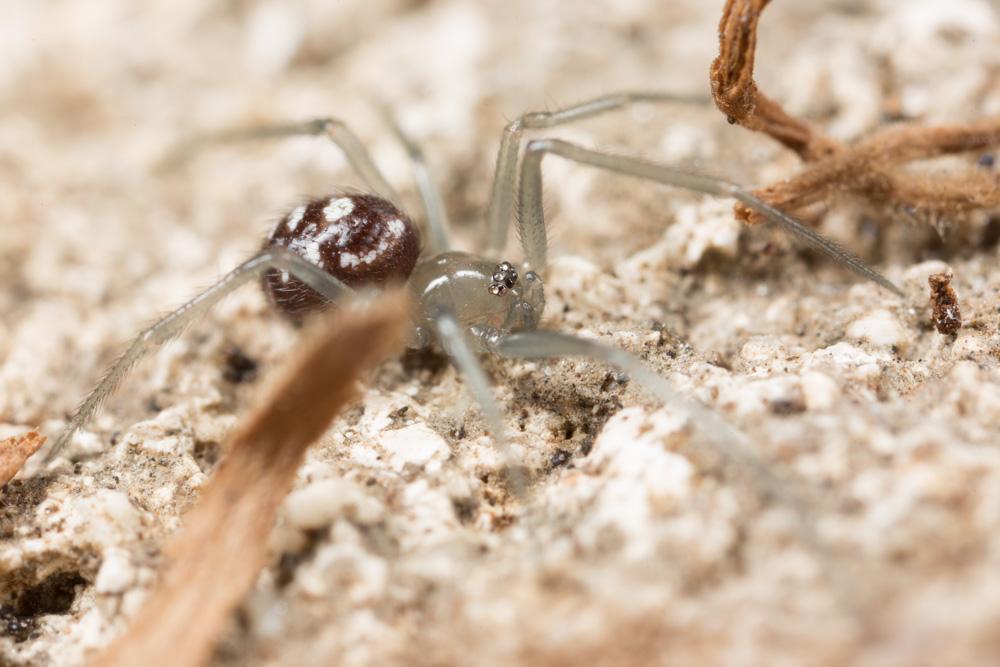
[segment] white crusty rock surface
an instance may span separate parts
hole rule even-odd
[[[902,300],[804,251],[768,227],[741,229],[724,202],[582,168],[551,156],[544,161],[551,243],[545,326],[625,347],[746,435],[751,453],[735,460],[718,454],[681,406],[659,405],[628,377],[585,359],[547,363],[487,362],[511,430],[512,450],[533,481],[526,500],[507,493],[501,463],[460,377],[435,353],[408,354],[372,372],[360,402],[341,416],[308,455],[271,537],[269,562],[221,639],[213,665],[665,665],[996,665],[1000,660],[1000,218],[979,215],[933,228],[842,202],[822,217],[822,230],[876,265],[907,292]],[[0,37],[0,438],[38,426],[51,436],[125,341],[150,320],[189,297],[257,248],[268,228],[306,197],[361,185],[337,151],[313,138],[207,150],[180,164],[166,160],[182,141],[204,131],[335,114],[353,127],[419,220],[421,211],[409,164],[376,108],[384,100],[426,150],[450,211],[459,247],[473,248],[481,237],[493,163],[504,122],[525,110],[551,108],[615,90],[649,87],[706,95],[722,0],[561,2],[557,0],[381,0],[128,3],[8,3]],[[136,368],[119,393],[51,467],[34,463],[0,493],[0,665],[82,665],[126,627],[162,568],[162,549],[213,472],[223,440],[297,341],[297,334],[248,286]],[[771,3],[762,21],[757,80],[768,94],[844,140],[867,134],[898,114],[930,123],[1000,115],[1000,9],[985,0],[786,2]],[[793,175],[798,161],[771,141],[729,125],[711,105],[646,106],[542,133],[707,172],[753,186]],[[927,275],[951,269],[965,324],[956,336],[941,336],[929,322]],[[977,167],[971,154],[930,166],[942,173]],[[505,259],[520,259],[513,234]]]

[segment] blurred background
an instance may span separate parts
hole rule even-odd
[[[189,297],[256,249],[269,226],[302,197],[360,185],[335,147],[309,137],[206,150],[177,165],[164,162],[178,144],[205,132],[334,115],[358,133],[418,220],[421,215],[408,160],[376,109],[386,102],[425,150],[439,180],[460,246],[474,248],[480,237],[497,146],[504,123],[525,111],[553,108],[617,90],[648,88],[708,96],[708,68],[715,55],[722,0],[414,0],[40,1],[0,1],[0,428],[40,424],[53,432],[120,345],[156,315]],[[555,275],[550,314],[559,327],[649,333],[649,321],[664,322],[713,363],[724,389],[757,376],[757,369],[738,356],[751,335],[773,335],[806,351],[840,342],[849,319],[825,321],[832,293],[850,310],[875,303],[869,291],[848,291],[854,277],[788,249],[781,237],[745,234],[730,216],[729,205],[552,160],[546,162],[546,192],[554,256],[569,256],[562,279]],[[956,121],[1000,114],[1000,11],[988,0],[774,0],[762,22],[756,77],[764,92],[841,139],[854,139],[895,120]],[[579,598],[529,571],[512,607],[472,611],[464,618],[465,642],[480,638],[484,665],[517,653],[486,626],[502,617],[520,638],[538,604],[554,600],[594,617],[571,627],[539,624],[534,641],[560,636],[572,645],[606,623],[601,602],[664,592],[664,609],[679,611],[663,627],[623,626],[635,631],[675,633],[677,656],[713,653],[717,633],[728,633],[730,665],[750,655],[808,658],[819,641],[819,664],[844,664],[855,629],[814,610],[809,594],[789,602],[766,573],[783,544],[768,543],[755,553],[765,564],[754,570],[711,550],[742,530],[726,524],[713,534],[698,523],[716,505],[678,504],[677,516],[695,521],[673,535],[672,567],[696,544],[695,577],[736,583],[705,603],[680,580],[646,589],[627,577],[633,564],[597,550],[583,554],[595,588]],[[752,186],[783,178],[800,168],[796,158],[772,142],[732,126],[707,102],[702,106],[643,107],[551,131],[552,135],[687,166]],[[266,367],[295,341],[294,333],[274,321],[258,291],[247,289],[227,302],[130,382],[132,397],[203,391],[218,385],[218,357],[231,340]],[[940,256],[973,262],[965,270],[982,290],[996,283],[987,264],[974,264],[988,225],[981,217],[949,247],[932,228],[887,224],[849,210],[826,217],[822,229],[896,277],[918,261]],[[887,612],[887,653],[874,648],[857,664],[884,665],[886,655],[921,657],[910,627],[969,632],[971,653],[995,651],[996,594],[982,593],[983,613],[966,625],[946,610],[980,585],[955,578],[952,587]],[[822,427],[833,441],[854,422],[858,441],[872,433],[864,400],[844,399],[846,419],[788,420],[750,411],[749,427],[801,443]],[[883,350],[874,368],[889,368],[877,395],[901,396],[894,419],[913,427],[932,412],[907,413],[907,385],[946,373],[922,365],[930,336],[921,330],[919,362]],[[929,572],[953,574],[964,539],[952,514],[958,502],[913,529],[925,546],[951,526],[953,539],[899,578],[904,588]],[[857,504],[844,504],[847,550],[868,538],[887,582],[898,564],[878,520],[853,531]],[[708,236],[686,241],[698,253],[669,255],[643,276],[642,250],[661,244],[672,224],[694,230],[705,219]],[[433,381],[418,387],[429,413],[454,400]],[[113,408],[94,423],[100,434],[114,433],[132,423]],[[465,565],[489,593],[508,589],[477,566],[478,551]],[[248,654],[267,644],[265,626],[251,624],[243,629]],[[871,401],[877,393],[868,377],[843,381]],[[602,589],[604,567],[635,588]],[[458,585],[441,604],[480,599]],[[968,168],[977,156],[961,156],[936,168]],[[167,531],[186,500],[161,511]],[[511,572],[530,560],[515,549],[508,553]],[[823,458],[804,468],[827,481]],[[129,407],[133,422],[159,404]],[[886,463],[886,489],[903,474]],[[352,647],[381,635],[361,629]],[[793,580],[800,566],[794,555],[784,562]],[[230,413],[246,397],[225,395]],[[884,463],[883,450],[872,446],[871,460]],[[804,294],[815,311],[799,310]],[[760,602],[760,616],[743,613]]]

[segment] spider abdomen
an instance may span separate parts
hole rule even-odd
[[[310,201],[295,208],[281,219],[267,238],[264,248],[282,245],[352,287],[381,287],[387,284],[405,282],[412,271],[420,251],[419,234],[410,219],[389,201],[373,195],[340,193]],[[271,302],[287,315],[297,320],[326,306],[326,299],[297,279],[276,269],[264,273],[263,288]]]

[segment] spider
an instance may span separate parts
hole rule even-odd
[[[856,257],[744,189],[723,180],[634,157],[598,151],[559,139],[539,138],[522,145],[525,131],[555,126],[644,103],[702,103],[698,99],[657,92],[626,92],[597,98],[553,111],[526,113],[506,125],[500,143],[487,214],[487,234],[483,255],[454,250],[449,245],[447,216],[420,147],[405,134],[386,109],[386,118],[411,159],[426,215],[428,238],[424,248],[415,224],[400,208],[398,196],[377,168],[361,141],[337,118],[324,118],[302,123],[241,130],[215,135],[212,140],[223,142],[302,135],[324,136],[339,147],[370,192],[360,193],[342,191],[298,205],[277,222],[259,252],[219,279],[214,285],[141,332],[78,407],[46,456],[51,461],[65,446],[75,431],[87,422],[142,356],[168,341],[230,292],[252,280],[259,280],[272,305],[297,322],[356,291],[407,282],[417,309],[409,345],[418,348],[439,344],[465,378],[495,440],[509,460],[501,411],[477,355],[485,352],[512,358],[537,359],[579,355],[618,367],[661,400],[679,405],[722,453],[752,467],[760,481],[771,479],[764,466],[751,457],[746,439],[712,411],[674,391],[668,381],[619,348],[564,333],[537,329],[545,307],[543,279],[547,269],[547,236],[542,197],[542,159],[549,154],[601,169],[715,196],[732,197],[855,272],[896,293],[899,289]],[[516,223],[524,258],[520,264],[497,257],[507,242],[520,160]]]

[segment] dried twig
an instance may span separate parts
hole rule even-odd
[[[812,129],[808,124],[787,114],[780,105],[761,93],[753,79],[753,72],[757,38],[757,26],[761,13],[771,0],[727,0],[719,27],[720,51],[711,68],[712,93],[717,105],[731,123],[739,124],[752,130],[766,133],[797,153],[807,162],[843,151],[843,146]]]
[[[0,440],[0,488],[17,474],[29,457],[35,453],[45,442],[46,438],[34,430],[22,435]]]
[[[230,440],[227,455],[196,506],[186,518],[186,525],[166,549],[170,562],[160,584],[143,606],[129,631],[95,662],[102,666],[200,665],[206,663],[228,616],[252,584],[265,561],[267,540],[279,505],[290,488],[308,445],[321,435],[336,413],[356,395],[356,376],[401,343],[406,311],[401,295],[387,296],[365,312],[341,311],[323,321],[313,337],[302,343],[302,350]]]
[[[876,204],[906,213],[909,217],[931,221],[946,220],[974,210],[1000,206],[1000,178],[989,173],[973,172],[954,178],[930,178],[905,172],[899,168],[904,162],[981,149],[1000,143],[1000,117],[952,126],[930,127],[913,124],[900,125],[879,132],[848,147],[824,135],[804,122],[789,115],[776,103],[759,91],[753,79],[753,70],[757,41],[757,27],[761,13],[771,0],[727,0],[719,28],[720,51],[711,68],[712,91],[716,104],[731,122],[769,135],[797,153],[804,161],[814,163],[801,173],[785,181],[758,190],[754,193],[770,205],[792,213],[840,193],[860,196]],[[762,216],[737,203],[737,217],[749,223],[762,222]]]

